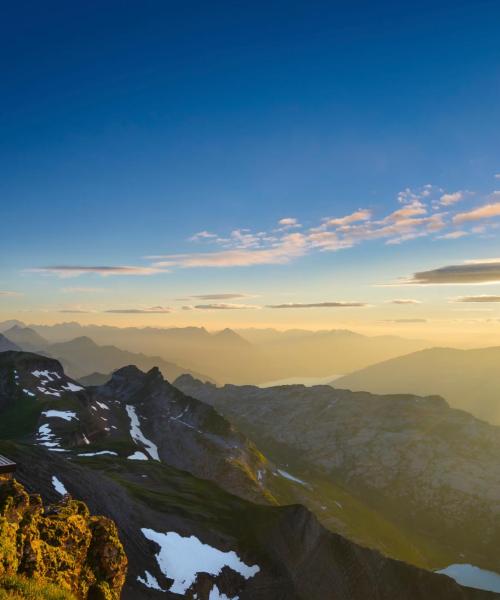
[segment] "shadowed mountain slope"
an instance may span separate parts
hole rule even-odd
[[[296,487],[302,491],[301,501],[307,504],[328,527],[342,532],[361,543],[378,548],[389,554],[426,567],[439,568],[449,564],[466,562],[496,571],[500,569],[496,549],[500,540],[500,470],[498,460],[500,452],[500,429],[476,419],[468,413],[450,408],[442,398],[405,395],[379,396],[367,393],[335,389],[328,386],[285,386],[263,389],[251,386],[226,386],[219,388],[183,376],[174,384],[186,393],[214,406],[257,443],[259,447],[279,465],[303,484]]]
[[[446,348],[434,348],[410,354],[379,363],[336,380],[333,384],[336,387],[380,393],[396,393],[407,392],[421,395],[438,394],[444,397],[453,407],[466,410],[478,417],[495,424],[500,424],[500,347],[465,350]]]

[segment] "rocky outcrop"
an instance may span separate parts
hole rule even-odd
[[[127,569],[127,560],[114,522],[104,516],[91,516],[86,505],[67,496],[58,503],[44,507],[39,495],[27,493],[24,487],[14,479],[0,483],[0,578],[19,575],[35,580],[54,584],[63,590],[69,591],[79,600],[118,600],[126,577]]]
[[[273,502],[272,495],[267,491],[266,482],[272,477],[269,463],[252,442],[243,435],[212,407],[185,395],[163,378],[159,369],[155,368],[145,373],[133,365],[117,370],[106,384],[89,390],[93,416],[102,430],[102,422],[110,428],[108,432],[104,426],[104,436],[111,441],[132,437],[137,449],[149,456],[176,468],[187,470],[196,476],[212,480],[231,492],[248,499],[260,502]],[[135,417],[140,425],[142,441],[131,424]],[[154,445],[154,452],[144,444],[144,438]],[[126,416],[127,428],[123,427],[123,416]],[[94,436],[89,436],[91,443]]]

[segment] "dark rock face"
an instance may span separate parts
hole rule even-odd
[[[40,496],[28,494],[22,485],[13,480],[0,483],[0,577],[7,575],[19,575],[52,583],[82,599],[116,600],[120,597],[127,570],[127,559],[119,538],[115,524],[109,518],[91,516],[85,504],[72,500],[68,496],[58,503],[44,508]]]
[[[462,411],[452,409],[439,396],[421,397],[409,395],[379,395],[335,389],[328,386],[284,386],[263,389],[252,386],[225,386],[220,388],[183,376],[174,383],[186,393],[212,405],[234,423],[277,462],[281,461],[313,487],[308,503],[322,519],[326,505],[332,505],[331,499],[323,495],[322,482],[333,481],[350,494],[350,499],[335,498],[344,506],[330,510],[336,529],[347,533],[364,544],[373,545],[393,556],[400,557],[403,531],[412,546],[405,557],[418,565],[434,568],[465,562],[496,571],[498,567],[497,549],[500,538],[500,472],[497,465],[500,452],[500,428],[489,425]],[[351,515],[355,499],[384,519],[384,527],[389,539],[379,546],[368,530],[361,532],[356,523],[359,514]]]
[[[177,468],[187,470],[197,476],[210,479],[217,482],[228,490],[244,497],[259,501],[271,500],[265,489],[265,481],[270,476],[268,462],[253,444],[210,406],[187,396],[165,381],[157,368],[145,374],[135,367],[129,366],[115,372],[108,383],[92,390],[91,401],[109,406],[107,417],[109,423],[115,411],[127,410],[129,417],[137,416],[143,436],[154,443],[153,455],[146,447],[146,453],[154,459],[156,451],[159,460]],[[118,429],[109,431],[110,438],[122,436],[124,432]]]

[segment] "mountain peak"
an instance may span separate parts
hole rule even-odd
[[[90,337],[86,336],[79,336],[69,341],[68,343],[71,344],[88,347],[96,347],[97,345]]]
[[[128,385],[132,388],[150,384],[158,384],[162,385],[167,383],[158,367],[152,367],[149,371],[145,372],[140,369],[135,365],[128,365],[113,372],[110,380],[104,385],[112,387]]]
[[[113,372],[112,376],[112,380],[119,379],[135,379],[139,377],[144,377],[145,373],[139,369],[136,365],[127,365]]]
[[[234,344],[235,343],[246,346],[250,345],[250,343],[237,333],[233,330],[229,328],[226,328],[213,334],[213,339],[219,342],[228,343]]]
[[[33,329],[17,323],[6,331],[5,330],[5,335],[13,342],[19,346],[24,350],[29,351],[38,351],[46,347],[48,343],[46,339],[44,338]]]

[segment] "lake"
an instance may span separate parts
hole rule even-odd
[[[326,385],[330,383],[334,380],[343,376],[338,374],[334,374],[329,376],[317,377],[301,377],[299,376],[272,381],[259,384],[258,387],[264,388],[287,385],[303,385],[309,387],[317,385]]]

